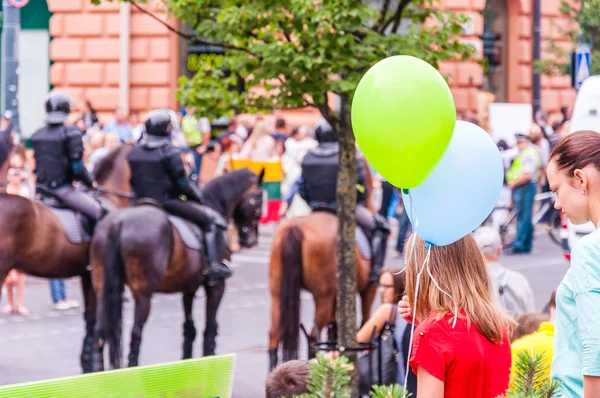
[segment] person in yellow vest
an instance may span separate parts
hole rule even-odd
[[[548,305],[549,313],[550,313],[548,322],[542,322],[537,332],[525,336],[513,342],[511,347],[512,357],[511,381],[510,388],[514,393],[514,383],[517,371],[515,364],[517,362],[519,353],[526,351],[531,355],[534,354],[544,354],[543,363],[547,368],[543,375],[548,379],[551,377],[551,368],[554,351],[554,326],[556,307],[556,288],[552,294]]]
[[[187,107],[186,113],[181,122],[181,128],[185,138],[187,145],[190,149],[194,157],[194,167],[192,171],[192,175],[199,178],[203,154],[206,152],[210,140],[211,128],[210,123],[207,118],[200,118],[199,120],[195,114],[195,108]]]
[[[533,207],[541,165],[540,156],[532,144],[529,136],[520,133],[516,135],[518,153],[506,175],[506,180],[508,185],[512,191],[513,204],[516,210],[517,226],[517,236],[511,247],[506,252],[507,254],[530,253],[532,248],[534,228],[532,221]]]

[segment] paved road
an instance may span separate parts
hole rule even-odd
[[[29,278],[25,296],[26,305],[33,314],[27,319],[15,316],[0,316],[0,385],[79,374],[78,359],[83,327],[80,310],[58,312],[51,309],[48,283],[44,280]],[[267,269],[271,231],[266,227],[261,236],[260,244],[254,249],[235,255],[234,259],[235,275],[229,282],[219,315],[220,328],[217,349],[219,353],[238,353],[234,383],[233,397],[263,397],[263,387],[268,365],[266,349],[270,307],[267,279]],[[140,360],[141,364],[151,364],[176,360],[180,358],[182,338],[181,326],[183,321],[179,295],[157,295],[154,299],[150,318],[145,329]],[[548,299],[553,288],[558,284],[568,267],[560,249],[543,234],[537,234],[533,255],[506,257],[502,262],[508,267],[522,271],[529,279],[535,291],[536,306],[541,309]],[[306,325],[311,325],[313,309],[311,298],[303,293],[302,322]],[[200,297],[194,311],[199,328],[203,328],[204,300]],[[78,281],[70,280],[67,287],[69,297],[81,301]],[[128,302],[125,309],[125,330],[130,331],[132,308]],[[401,266],[401,259],[391,259],[394,250],[390,250],[388,266]],[[200,337],[195,346],[195,355],[201,355]]]

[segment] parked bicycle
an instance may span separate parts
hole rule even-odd
[[[532,222],[535,228],[546,216],[544,221],[545,227],[551,240],[556,244],[562,246],[561,232],[562,226],[561,212],[553,207],[557,196],[552,192],[538,193],[534,198],[534,209],[532,218]],[[516,237],[516,209],[513,207],[509,208],[497,207],[490,216],[483,224],[497,228],[501,236],[503,245],[507,247],[511,245]]]
[[[561,235],[562,222],[561,221],[561,212],[553,207],[557,196],[553,192],[544,192],[536,195],[534,199],[534,210],[532,220],[534,228],[546,217],[544,222],[546,230],[551,240],[556,244],[562,246]],[[499,231],[504,246],[510,246],[516,237],[516,209],[512,208],[505,222],[499,226]]]

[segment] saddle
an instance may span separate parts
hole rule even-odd
[[[362,229],[358,224],[355,230],[355,241],[360,253],[361,257],[365,260],[371,261],[372,257],[372,252],[371,243],[366,233]],[[311,212],[321,212],[330,214],[337,217],[336,211],[328,207],[317,207]]]
[[[48,191],[38,185],[37,190],[36,198],[57,217],[62,225],[68,240],[73,244],[86,243],[90,243],[93,233],[93,221],[84,215],[67,207]]]
[[[167,217],[178,233],[185,245],[190,249],[198,251],[204,251],[204,237],[201,229],[195,224],[180,217],[167,213]],[[159,202],[149,198],[141,198],[135,202],[135,206],[147,205],[156,207],[164,211],[163,205]]]

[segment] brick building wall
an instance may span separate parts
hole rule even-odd
[[[120,6],[118,2],[104,2],[99,6],[92,5],[89,0],[47,0],[49,9],[53,14],[50,20],[50,57],[53,62],[50,68],[50,82],[57,89],[61,89],[71,93],[74,99],[88,98],[103,121],[109,119],[115,107],[119,105]],[[129,109],[144,112],[152,108],[176,106],[175,89],[179,70],[178,37],[152,18],[131,7],[130,26],[130,84]],[[146,7],[165,21],[167,17],[155,1]]]
[[[120,19],[118,2],[104,2],[99,6],[92,6],[88,0],[47,0],[49,9],[53,14],[50,20],[50,34],[53,38],[50,44],[50,58],[54,62],[50,69],[50,81],[53,86],[69,91],[76,99],[88,98],[98,111],[102,120],[107,120],[115,107],[119,104],[119,47]],[[150,17],[131,7],[130,28],[130,85],[129,108],[143,112],[156,107],[176,107],[175,91],[179,72],[179,38]],[[507,76],[507,102],[532,103],[532,13],[530,0],[505,0],[507,13],[507,55],[503,61]],[[441,0],[441,6],[449,10],[469,15],[472,21],[470,31],[464,36],[464,40],[476,46],[477,54],[473,60],[448,62],[440,64],[440,71],[448,76],[458,111],[477,111],[478,98],[483,80],[483,71],[478,62],[482,57],[483,46],[478,36],[483,32],[483,16],[479,13],[485,6],[487,0]],[[542,79],[542,107],[552,112],[558,111],[561,106],[573,106],[575,94],[570,87],[570,77],[544,77]],[[566,21],[558,14],[560,0],[542,0],[542,36],[545,40],[551,37],[558,39],[559,45],[570,46],[569,40],[560,33],[566,29]],[[283,111],[293,124],[315,120],[318,116],[313,110]],[[168,18],[155,0],[146,7],[164,21]]]
[[[505,0],[508,24],[507,41],[507,56],[503,59],[504,65],[507,69],[507,101],[515,103],[532,103],[532,0]],[[483,16],[479,13],[486,6],[486,0],[441,0],[442,7],[471,17],[473,30],[471,34],[465,36],[465,40],[477,46],[477,55],[473,60],[465,62],[448,62],[441,65],[440,71],[449,77],[449,82],[453,92],[458,111],[477,110],[479,88],[483,82],[483,68],[476,62],[482,59],[482,43],[478,37],[483,31]],[[576,92],[570,87],[570,76],[548,77],[543,75],[541,100],[543,109],[553,112],[558,112],[562,106],[573,107]],[[542,50],[547,47],[549,37],[556,39],[558,45],[569,48],[571,43],[562,33],[568,28],[568,21],[559,14],[560,0],[541,0],[542,14],[541,35],[543,39]],[[550,56],[543,52],[541,57],[546,58]]]

